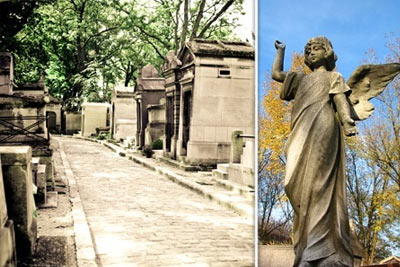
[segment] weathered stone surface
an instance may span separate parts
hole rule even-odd
[[[0,226],[0,266],[4,266],[11,267],[17,266],[16,257],[16,246],[15,241],[14,224],[12,220],[8,220],[5,225],[4,227]]]
[[[27,146],[0,146],[0,148],[1,162],[3,166],[26,166],[31,164],[32,156],[32,151],[31,147]]]
[[[23,257],[31,255],[34,251],[36,240],[37,231],[36,226],[36,219],[34,216],[35,207],[32,190],[31,148],[26,146],[9,146],[5,147],[0,147],[0,154],[2,162],[4,184],[8,213],[8,217],[15,222],[15,229],[18,257]]]

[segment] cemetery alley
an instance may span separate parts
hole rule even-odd
[[[70,184],[66,194],[59,194],[59,208],[39,210],[38,222],[38,250],[40,254],[41,242],[48,235],[64,236],[68,240],[61,249],[66,253],[57,254],[65,257],[63,264],[70,266],[248,266],[254,266],[253,218],[251,212],[240,211],[240,204],[247,203],[250,211],[252,201],[230,191],[202,181],[213,181],[206,172],[186,172],[162,163],[154,159],[147,159],[138,154],[126,154],[117,148],[113,151],[99,143],[68,137],[52,137],[52,146],[54,150],[55,174],[56,180]],[[218,199],[218,195],[230,198],[232,208],[236,209],[236,213],[224,206],[222,201],[218,204],[209,198]],[[66,212],[58,217],[49,217],[49,213],[60,209]],[[173,182],[170,177],[181,178],[178,184]],[[52,259],[42,259],[43,264],[50,263]],[[61,206],[70,205],[71,211]],[[147,167],[132,160],[143,162]],[[51,255],[49,247],[46,256]],[[71,204],[66,200],[69,196]],[[169,173],[169,179],[164,175]]]

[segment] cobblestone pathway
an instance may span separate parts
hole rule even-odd
[[[96,143],[70,138],[58,138],[74,175],[76,180],[83,207],[94,242],[98,266],[254,266],[254,259],[253,226],[243,218],[175,183],[162,176],[112,152],[103,146]]]

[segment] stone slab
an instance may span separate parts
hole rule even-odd
[[[15,240],[14,225],[12,220],[8,220],[5,225],[4,227],[0,227],[0,266],[4,266],[11,267],[17,266],[16,261],[16,247]]]

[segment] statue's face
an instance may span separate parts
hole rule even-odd
[[[305,52],[305,56],[310,65],[310,68],[313,69],[322,65],[325,64],[326,51],[322,44],[314,43],[316,44],[312,44],[309,46],[308,47]]]

